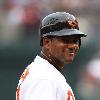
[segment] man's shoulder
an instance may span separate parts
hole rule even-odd
[[[36,57],[32,63],[28,66],[30,75],[33,79],[50,79],[51,78],[53,73],[52,68],[51,66],[53,66],[49,64],[49,62],[39,56],[36,56]]]
[[[51,64],[46,60],[40,57],[41,56],[35,56],[37,57],[33,60],[35,61],[31,63],[28,67],[29,67],[29,71],[32,78],[43,79],[47,79],[52,80],[65,82],[66,81],[64,76]]]

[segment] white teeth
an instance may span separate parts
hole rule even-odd
[[[66,52],[68,53],[75,54],[74,50],[69,48],[66,48]]]
[[[70,48],[66,48],[66,51],[71,52],[73,52],[73,49]]]

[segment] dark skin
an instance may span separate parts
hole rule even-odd
[[[41,57],[42,57],[47,60],[53,65],[57,68],[60,69],[62,69],[63,68],[65,63],[71,63],[73,60],[79,49],[79,45],[78,41],[80,37],[81,36],[71,36],[67,37],[69,36],[66,36],[62,37],[44,37],[43,40],[43,45],[41,53]]]

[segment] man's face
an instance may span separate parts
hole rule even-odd
[[[68,36],[70,37],[67,36],[65,37],[55,37],[51,38],[51,42],[49,50],[49,52],[51,56],[52,57],[57,60],[64,63],[71,63],[73,60],[75,56],[79,49],[79,38],[81,37],[72,36]]]

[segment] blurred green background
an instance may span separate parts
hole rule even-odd
[[[65,77],[67,81],[71,86],[75,94],[76,100],[100,100],[100,71],[99,73],[100,67],[100,24],[99,20],[100,16],[100,1],[98,0],[82,0],[84,1],[78,0],[47,0],[0,0],[0,96],[1,100],[14,100],[15,98],[15,93],[19,78],[24,69],[33,61],[36,55],[40,52],[41,48],[39,44],[39,35],[38,30],[40,23],[40,22],[43,18],[45,16],[53,12],[59,11],[63,11],[68,12],[74,14],[77,18],[79,22],[80,30],[88,35],[87,37],[82,39],[82,45],[80,50],[73,63],[71,64],[65,65],[64,70],[63,68],[62,73]]]

